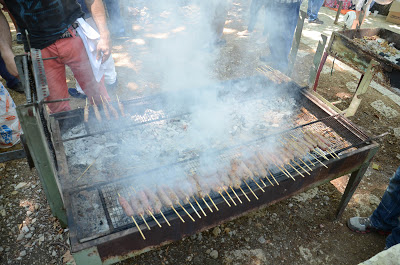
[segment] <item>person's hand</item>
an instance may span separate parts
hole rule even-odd
[[[97,45],[97,53],[96,57],[98,61],[101,57],[102,59],[102,63],[103,63],[108,59],[111,54],[110,40],[109,35],[101,35],[100,39]]]
[[[12,75],[16,77],[19,77],[19,75],[14,58],[14,55],[12,51],[10,50],[5,50],[7,51],[3,51],[3,52],[1,55],[4,61],[8,72]]]

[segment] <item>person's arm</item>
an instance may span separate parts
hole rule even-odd
[[[99,31],[100,35],[100,40],[97,46],[97,59],[100,59],[102,52],[103,54],[102,62],[105,62],[109,57],[111,53],[110,42],[110,34],[107,27],[106,16],[102,0],[85,0],[86,4],[90,11]]]
[[[18,72],[14,59],[14,55],[12,51],[12,40],[9,25],[7,20],[2,11],[0,9],[0,54],[4,61],[6,65],[8,72],[13,75],[17,77],[18,77]]]

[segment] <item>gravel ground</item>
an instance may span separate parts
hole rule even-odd
[[[347,176],[276,204],[252,213],[225,224],[122,262],[121,264],[326,264],[357,264],[376,254],[384,248],[385,237],[377,234],[361,235],[349,232],[345,224],[347,218],[356,215],[369,215],[379,202],[389,178],[400,163],[400,155],[398,150],[399,140],[396,130],[400,123],[399,116],[388,118],[370,105],[379,98],[387,106],[399,112],[399,106],[376,90],[372,89],[364,97],[359,110],[352,120],[373,136],[389,130],[390,134],[383,139],[381,149],[374,161],[379,166],[379,170],[369,169],[340,221],[333,221],[334,214],[347,180]],[[59,222],[53,218],[35,169],[31,171],[24,160],[0,164],[0,264],[61,264],[71,262],[68,243],[68,229],[61,228]],[[257,57],[265,51],[265,46],[253,45],[258,33],[248,39],[238,38],[235,32],[244,30],[249,1],[245,0],[235,0],[227,20],[225,36],[227,44],[223,49],[215,66],[217,75],[221,80],[254,74],[254,67],[258,62]],[[141,64],[134,59],[127,63],[126,49],[140,42],[128,40],[115,41],[114,52],[118,73],[121,78],[117,93],[133,96],[142,93],[144,88],[154,87],[151,83],[141,83],[139,76]],[[332,100],[344,98],[341,108],[349,103],[343,93],[351,94],[352,85],[348,82],[358,82],[354,74],[336,64],[331,77],[329,61],[322,75],[319,88],[322,94]],[[294,77],[298,83],[303,84],[308,75],[309,67],[303,67],[311,63],[314,46],[308,46],[301,44]],[[321,12],[325,21],[331,23],[335,13],[322,7]],[[304,44],[308,41],[309,32],[323,30],[310,25],[305,24]],[[23,104],[24,97],[10,92],[17,104]],[[73,86],[73,78],[69,72],[68,77],[69,84]],[[16,45],[15,49],[17,54],[21,52],[21,47]],[[81,105],[82,101],[75,101],[74,106]],[[244,53],[242,49],[250,49],[251,53]]]

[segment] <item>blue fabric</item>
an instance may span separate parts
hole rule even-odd
[[[388,237],[386,241],[386,245],[388,248],[396,244],[400,243],[400,223],[399,219],[400,215],[400,166],[394,175],[390,180],[389,184],[382,198],[381,202],[377,208],[374,212],[371,217],[371,222],[374,227],[384,231],[393,231]]]
[[[84,17],[85,19],[91,17],[91,14],[85,2],[85,0],[77,0],[78,4],[80,5],[83,12],[85,13]]]
[[[113,33],[117,33],[124,32],[125,30],[124,24],[120,13],[120,9],[119,0],[104,0],[104,3],[107,9],[110,22],[110,28],[112,32]]]
[[[309,0],[308,3],[307,16],[308,14],[309,20],[309,21],[313,21],[317,19],[318,17],[318,13],[324,2],[324,0]]]
[[[6,80],[6,85],[8,88],[12,88],[18,84],[19,80],[19,79],[9,73],[7,69],[4,61],[0,55],[0,75],[2,78]]]
[[[248,31],[251,32],[254,30],[255,24],[256,24],[259,10],[265,5],[265,0],[252,0],[250,7],[250,17],[248,27]]]
[[[292,45],[294,35],[298,20],[301,2],[301,1],[293,3],[272,3],[266,7],[266,17],[264,31],[264,35],[268,35],[268,43],[270,51],[269,57],[273,63],[272,66],[278,70],[286,72],[288,65],[288,58]]]

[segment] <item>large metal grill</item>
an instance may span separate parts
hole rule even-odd
[[[328,180],[359,169],[369,162],[377,147],[368,137],[342,116],[329,109],[310,93],[299,89],[296,84],[288,83],[286,89],[299,92],[297,103],[305,109],[301,114],[302,123],[295,127],[288,126],[240,144],[208,151],[214,155],[218,164],[226,164],[234,158],[241,158],[244,149],[258,149],[271,138],[280,139],[284,142],[301,137],[305,130],[316,132],[326,137],[331,143],[330,149],[325,151],[317,148],[301,159],[296,158],[291,166],[272,165],[268,170],[268,175],[264,177],[256,177],[241,184],[240,189],[234,188],[225,190],[224,196],[212,190],[207,197],[193,196],[189,202],[181,201],[181,207],[176,205],[176,210],[163,206],[162,211],[171,226],[167,225],[160,213],[154,213],[154,217],[149,216],[134,216],[137,224],[146,233],[147,240],[142,240],[132,217],[127,217],[118,201],[118,196],[128,197],[134,193],[135,183],[132,183],[132,174],[137,178],[149,178],[171,174],[184,177],[199,174],[200,160],[195,154],[172,164],[156,166],[149,164],[130,171],[117,171],[122,176],[114,179],[111,174],[95,182],[86,180],[79,184],[75,181],[82,169],[75,170],[68,165],[68,159],[64,152],[64,143],[76,141],[115,130],[116,124],[126,132],[138,126],[146,126],[159,121],[175,119],[188,115],[184,110],[176,111],[163,104],[163,96],[144,98],[124,102],[125,108],[129,110],[134,119],[99,124],[92,115],[86,125],[84,134],[71,137],[58,131],[58,124],[62,131],[68,128],[67,123],[74,119],[83,122],[83,111],[77,110],[53,115],[54,137],[60,180],[63,186],[64,200],[66,206],[71,234],[72,251],[78,251],[96,245],[103,261],[117,254],[129,255],[129,253],[160,245],[164,243],[207,228],[268,204],[282,199],[307,188],[324,182]],[[145,111],[147,107],[155,104],[161,106],[159,114],[146,115]],[[249,80],[259,85],[261,78],[265,84],[271,81],[263,77],[255,77]],[[233,82],[250,82],[246,79]],[[180,222],[178,215],[187,222]],[[160,229],[154,219],[163,226]],[[251,96],[243,100],[254,100]],[[197,220],[193,223],[189,215]],[[148,224],[151,230],[145,229]],[[227,86],[223,82],[222,87]],[[117,243],[118,247],[112,247]]]

